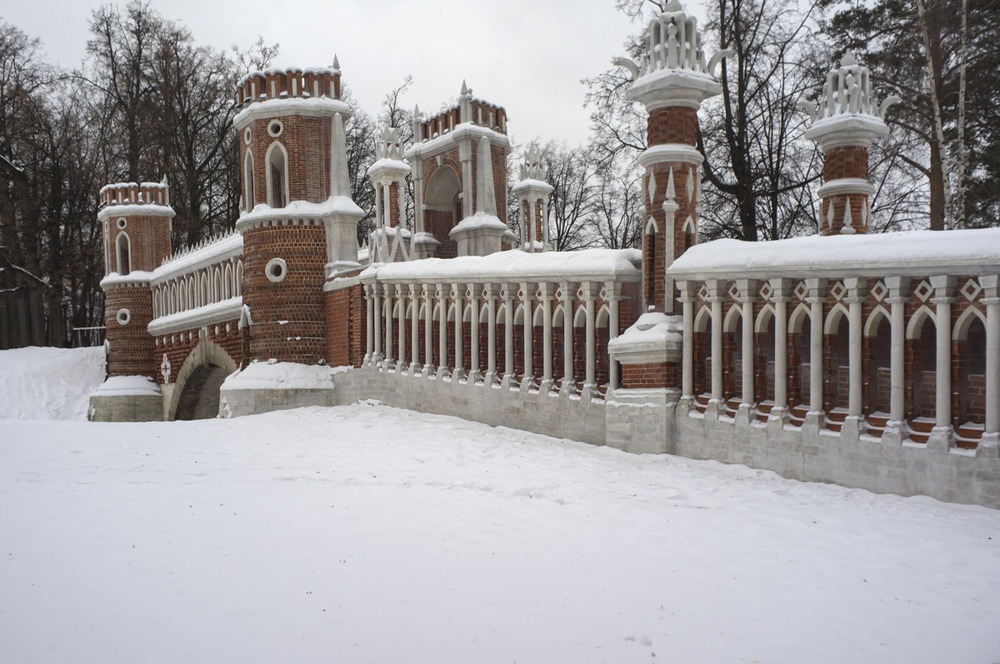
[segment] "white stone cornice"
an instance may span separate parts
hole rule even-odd
[[[233,120],[233,125],[239,130],[254,120],[295,115],[314,117],[328,117],[339,112],[343,116],[345,121],[352,115],[350,108],[345,102],[328,97],[297,98],[271,99],[263,101],[257,101],[250,104],[236,115]]]
[[[638,157],[639,165],[645,168],[658,163],[673,162],[692,164],[699,166],[703,163],[704,158],[696,148],[689,145],[677,143],[669,143],[649,147]]]
[[[863,195],[871,197],[875,192],[875,188],[871,183],[864,179],[858,178],[839,178],[841,179],[830,180],[819,187],[817,193],[820,198],[825,198],[840,195]]]
[[[154,204],[127,204],[123,205],[110,205],[103,208],[98,212],[98,220],[102,222],[112,218],[121,217],[159,217],[169,220],[175,216],[175,211],[169,206]]]

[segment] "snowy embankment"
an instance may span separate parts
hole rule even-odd
[[[339,408],[298,410],[230,420],[141,424],[0,421],[0,641],[6,662],[458,662],[495,663],[760,662],[994,663],[1000,659],[1000,511],[783,480],[772,473],[672,457],[641,456],[368,403]]]
[[[72,349],[30,347],[21,349],[0,351],[0,419],[32,420],[36,419],[85,420],[90,392],[103,382],[105,375],[105,352],[103,347]]]

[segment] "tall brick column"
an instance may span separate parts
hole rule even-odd
[[[728,55],[728,51],[720,51],[706,64],[696,19],[686,14],[678,0],[671,0],[661,14],[650,21],[644,41],[646,48],[638,64],[621,58],[617,63],[629,69],[634,79],[627,98],[643,103],[648,113],[647,148],[638,160],[644,168],[645,225],[643,239],[643,278],[642,315],[627,331],[608,345],[613,359],[622,363],[622,387],[626,390],[663,389],[660,399],[667,403],[679,396],[679,364],[682,352],[681,317],[673,314],[681,309],[673,282],[666,275],[667,267],[697,241],[697,225],[700,201],[700,169],[703,158],[696,148],[698,127],[697,112],[704,100],[720,93],[722,89],[713,72],[719,60]]]
[[[853,55],[849,53],[842,60],[840,66],[829,73],[818,103],[803,102],[802,106],[810,116],[812,124],[804,135],[820,144],[824,153],[823,184],[819,190],[820,199],[819,230],[820,235],[867,233],[870,225],[870,198],[875,188],[868,182],[868,151],[874,137],[888,134],[888,128],[883,120],[886,110],[900,98],[894,96],[887,98],[879,107],[872,92],[870,71],[857,63]]]
[[[638,64],[625,60],[617,61],[632,72],[634,79],[627,98],[642,102],[649,113],[647,129],[647,149],[639,158],[644,170],[644,193],[646,216],[643,246],[644,281],[643,295],[644,309],[674,313],[676,298],[673,285],[665,276],[666,268],[689,247],[697,242],[697,224],[700,195],[700,169],[703,159],[696,147],[698,126],[697,113],[703,100],[721,93],[721,88],[713,73],[716,64],[728,51],[717,53],[706,66],[701,37],[695,18],[685,13],[678,0],[671,0],[662,14],[650,21],[645,40],[647,49]]]
[[[152,292],[150,286],[151,274],[170,254],[171,221],[175,213],[169,205],[168,186],[164,183],[121,183],[104,186],[100,193],[101,208],[98,214],[103,229],[106,275],[101,284],[105,292],[105,326],[108,345],[107,376],[138,376],[155,377],[157,363],[154,358],[154,338],[147,333],[147,326],[152,319]]]
[[[327,357],[327,306],[324,286],[327,280],[358,271],[356,223],[363,213],[351,199],[347,167],[344,126],[351,113],[341,98],[341,75],[336,61],[333,69],[309,69],[269,70],[250,74],[238,84],[237,101],[242,107],[233,122],[240,138],[244,207],[236,226],[244,238],[243,303],[250,309],[249,359],[292,361],[311,365]]]

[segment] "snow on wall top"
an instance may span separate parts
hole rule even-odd
[[[387,264],[369,267],[360,275],[363,282],[377,279],[385,281],[433,281],[448,282],[485,281],[494,282],[583,280],[602,281],[610,280],[635,281],[640,280],[641,251],[634,249],[589,249],[575,252],[550,252],[533,254],[515,250],[494,253],[487,256],[471,256],[447,259],[433,258],[407,262]]]
[[[893,233],[860,235],[808,236],[768,242],[746,242],[729,238],[696,245],[689,249],[668,268],[667,273],[675,279],[746,278],[757,274],[771,276],[787,275],[803,276],[919,275],[957,273],[966,274],[995,273],[1000,271],[1000,228],[944,231],[909,231]]]

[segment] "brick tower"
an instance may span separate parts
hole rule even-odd
[[[153,355],[154,339],[147,333],[147,326],[152,319],[152,292],[150,288],[151,272],[170,256],[171,221],[175,213],[169,206],[168,186],[164,183],[118,183],[101,188],[99,218],[103,229],[106,276],[101,285],[105,292],[105,326],[108,345],[107,376],[142,376],[153,378],[156,370]]]
[[[509,230],[502,220],[506,218],[506,189],[507,161],[510,145],[506,132],[507,116],[503,108],[475,98],[464,82],[458,104],[426,119],[416,111],[414,117],[414,143],[406,155],[413,169],[415,220],[414,252],[417,258],[432,256],[447,258],[463,255],[482,255],[500,250],[511,239]]]
[[[690,246],[696,243],[700,190],[699,172],[703,159],[696,147],[698,126],[697,111],[704,100],[722,92],[713,72],[718,62],[730,52],[721,50],[706,64],[696,18],[685,13],[678,0],[671,0],[664,11],[649,21],[645,39],[646,49],[638,64],[625,60],[616,61],[632,72],[634,79],[627,98],[643,103],[648,113],[647,146],[639,160],[644,169],[644,189],[646,216],[643,246],[644,283],[643,288],[644,309],[673,313],[675,300],[673,285],[665,275],[666,268]]]
[[[868,152],[874,137],[888,134],[888,128],[883,119],[887,108],[901,99],[893,95],[878,105],[872,92],[870,71],[857,63],[853,55],[847,53],[842,60],[840,66],[829,73],[818,103],[803,102],[802,106],[809,115],[812,123],[805,136],[817,142],[824,152],[823,183],[819,190],[820,202],[819,229],[820,235],[868,233],[871,212],[870,198],[875,188],[868,182]]]
[[[237,101],[242,107],[233,122],[240,138],[240,154],[244,204],[236,228],[244,237],[243,296],[250,320],[249,359],[274,359],[315,365],[328,353],[324,281],[358,270],[356,224],[363,214],[350,197],[344,126],[351,113],[341,98],[341,75],[336,60],[333,69],[271,70],[250,74],[238,84]]]

